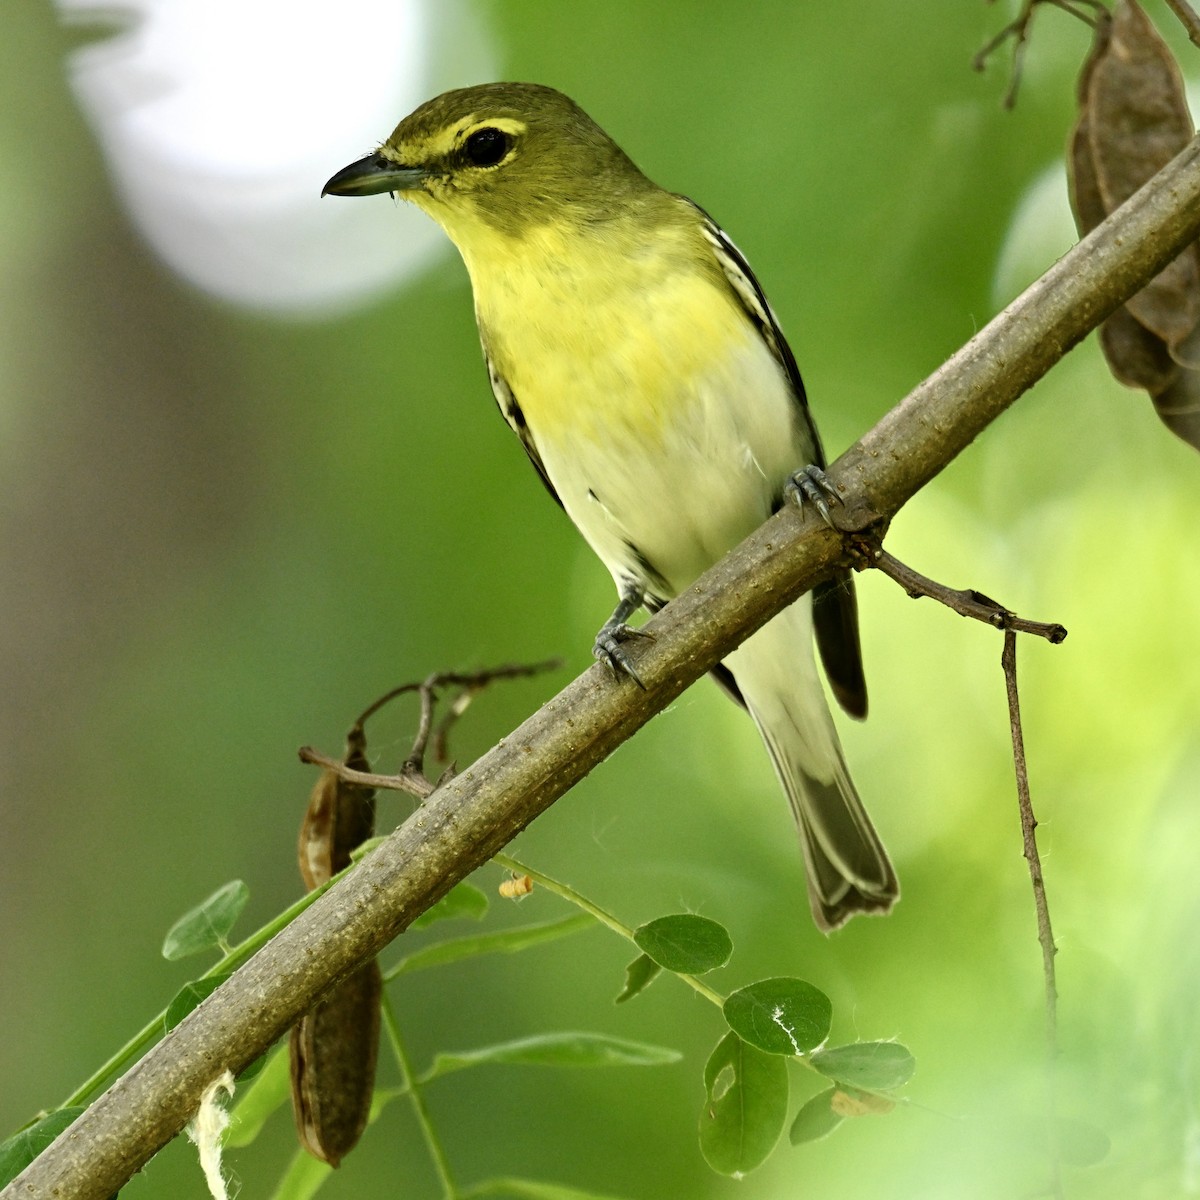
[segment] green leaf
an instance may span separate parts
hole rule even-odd
[[[510,1177],[496,1177],[471,1186],[460,1193],[467,1200],[479,1197],[494,1195],[519,1198],[523,1200],[621,1200],[607,1193],[603,1194],[586,1191],[555,1183]]]
[[[248,901],[249,889],[243,881],[235,880],[221,887],[200,904],[186,913],[170,928],[164,940],[162,954],[166,959],[174,961],[218,947],[224,942]]]
[[[230,1112],[230,1123],[224,1140],[229,1148],[239,1148],[251,1144],[257,1137],[268,1119],[290,1099],[290,1076],[288,1047],[286,1041],[270,1053],[263,1068],[248,1088],[241,1090]]]
[[[805,1053],[820,1045],[828,1035],[832,1017],[832,1005],[828,997],[810,984],[798,979],[780,977],[763,980],[738,990],[727,998],[723,1006],[724,1016],[731,1029],[747,1042],[771,1054],[792,1056]]]
[[[84,1106],[58,1109],[37,1120],[0,1144],[0,1187],[5,1186],[31,1163],[85,1110]]]
[[[269,1200],[310,1200],[333,1173],[334,1168],[312,1156],[303,1150],[297,1150]]]
[[[831,1101],[837,1089],[830,1087],[812,1098],[801,1107],[789,1130],[789,1139],[792,1145],[796,1145],[821,1139],[833,1132],[842,1122],[844,1118],[832,1110]]]
[[[646,954],[642,954],[633,960],[626,969],[625,986],[614,1002],[618,1004],[623,1003],[636,996],[652,982],[661,971],[662,967]]]
[[[656,919],[641,926],[633,932],[634,941],[641,950],[662,967],[677,973],[699,975],[726,964],[733,951],[733,943],[727,930],[716,921],[690,914],[677,914]]]
[[[421,1082],[437,1078],[458,1070],[488,1064],[510,1064],[577,1067],[610,1066],[648,1066],[674,1063],[683,1056],[676,1050],[593,1033],[565,1032],[530,1037],[468,1051],[439,1053]]]
[[[423,929],[439,921],[462,918],[479,920],[486,914],[489,904],[487,894],[467,882],[461,882],[453,887],[449,892],[412,922],[408,929],[415,930]]]
[[[535,945],[570,935],[595,926],[594,918],[586,914],[578,914],[543,924],[527,926],[452,939],[421,948],[402,959],[386,973],[385,980],[390,980],[403,973],[441,965],[472,957],[496,953],[514,953]]]
[[[888,1091],[901,1087],[911,1078],[916,1066],[915,1060],[906,1047],[896,1042],[881,1041],[856,1043],[815,1052],[810,1059],[812,1066],[824,1076],[853,1087],[881,1091]]]
[[[174,1028],[205,999],[233,974],[228,972],[191,981],[178,991],[169,1004],[164,1015],[164,1032],[168,1032]]]
[[[707,1062],[704,1073],[706,1102],[699,1121],[699,1137],[701,1152],[711,1168],[722,1174],[739,1176],[759,1165],[767,1156],[777,1141],[786,1119],[788,1102],[787,1064],[775,1055],[762,1053],[731,1032],[720,1041]]]

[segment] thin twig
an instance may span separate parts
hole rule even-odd
[[[1055,961],[1056,951],[1036,835],[1037,822],[1032,807],[1020,714],[1016,660],[1016,630],[1006,629],[1002,660],[1006,684],[1024,855],[1027,861],[1033,890],[1039,943],[1042,951],[1045,1000],[1045,1028],[1047,1063],[1047,1100],[1052,1196],[1062,1197],[1060,1150],[1057,1133],[1057,991]]]
[[[1168,5],[1179,19],[1183,25],[1191,42],[1200,48],[1200,17],[1186,0],[1167,0]]]
[[[1012,61],[1009,84],[1002,102],[1004,109],[1012,109],[1015,105],[1034,13],[1039,5],[1046,4],[1058,8],[1093,28],[1108,18],[1108,13],[1101,0],[1025,0],[1017,17],[986,42],[972,58],[973,70],[984,71],[988,59],[1007,41],[1013,41]],[[1092,15],[1088,14],[1081,5],[1092,9]]]
[[[341,760],[330,757],[309,746],[299,749],[298,756],[302,762],[320,767],[329,771],[345,782],[367,787],[406,792],[421,800],[427,799],[436,786],[419,773],[412,775],[402,773],[393,775],[361,771],[347,766]]]
[[[1042,637],[1054,644],[1060,644],[1067,637],[1067,630],[1061,624],[1038,622],[1022,618],[979,591],[951,589],[921,574],[894,557],[871,538],[865,538],[867,564],[878,569],[903,587],[911,598],[929,597],[936,600],[959,614],[1007,631],[1026,633]]]
[[[1028,32],[1034,9],[1040,0],[1024,0],[1021,10],[1016,18],[990,39],[972,58],[972,69],[981,72],[985,69],[987,59],[1005,42],[1011,39],[1013,43],[1012,60],[1008,86],[1002,101],[1003,107],[1008,111],[1015,106],[1021,75],[1024,50],[1028,37]]]
[[[1063,1197],[1059,1141],[1057,1135],[1056,1071],[1057,1067],[1057,991],[1054,959],[1056,952],[1035,832],[1037,823],[1032,809],[1022,731],[1016,673],[1016,646],[1018,632],[1039,635],[1053,644],[1061,643],[1068,634],[1063,625],[1025,620],[978,591],[951,589],[920,574],[883,550],[874,534],[856,537],[856,549],[867,565],[875,566],[904,588],[910,597],[930,597],[962,615],[1004,630],[1002,661],[1006,683],[1024,855],[1028,863],[1033,889],[1039,941],[1042,949],[1046,1025],[1048,1138],[1051,1178],[1049,1195]]]
[[[419,686],[420,707],[417,730],[414,736],[412,747],[401,768],[401,774],[413,774],[424,778],[424,757],[433,721],[433,716],[437,698],[436,689],[437,675],[431,677]]]
[[[365,747],[363,728],[365,722],[391,700],[406,694],[418,693],[420,700],[420,712],[417,731],[410,751],[397,775],[367,772],[348,766],[346,762],[324,754],[309,746],[302,747],[298,753],[301,761],[328,770],[344,782],[381,789],[405,792],[421,800],[427,799],[440,783],[447,781],[454,774],[450,770],[435,782],[425,775],[424,758],[432,728],[439,688],[458,687],[463,689],[438,727],[435,736],[435,757],[445,762],[446,737],[454,722],[462,715],[471,699],[494,681],[526,677],[559,668],[562,660],[554,659],[531,664],[508,664],[471,673],[442,672],[431,675],[426,680],[399,685],[372,702],[357,719],[348,736],[348,743]]]

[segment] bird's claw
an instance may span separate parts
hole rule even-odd
[[[813,463],[793,473],[784,486],[784,496],[802,508],[806,503],[812,504],[828,527],[835,528],[830,508],[830,504],[842,504],[842,498],[822,469]]]
[[[593,654],[598,660],[606,664],[615,675],[627,675],[644,691],[646,686],[635,668],[622,643],[636,638],[648,638],[652,635],[643,630],[629,626],[623,622],[610,623],[601,628],[594,641]]]

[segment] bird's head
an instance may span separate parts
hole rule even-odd
[[[453,90],[430,100],[406,117],[377,151],[337,172],[326,184],[322,194],[360,196],[391,192],[414,201],[442,224],[457,242],[480,222],[512,237],[533,225],[563,222],[594,224],[614,215],[628,200],[656,189],[611,139],[567,96],[543,85],[504,82]]]

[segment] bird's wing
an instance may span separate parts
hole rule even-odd
[[[562,502],[551,482],[540,455],[529,430],[522,411],[511,388],[498,370],[485,343],[484,353],[490,384],[497,404],[506,422],[518,437],[526,453],[546,488],[555,501],[562,507]]]
[[[867,715],[867,696],[860,641],[855,588],[851,572],[843,571],[813,589],[814,636],[834,695],[847,713],[860,719]],[[797,363],[759,282],[742,253],[709,214],[689,200],[703,218],[703,231],[735,296],[779,364],[790,385],[797,407],[797,414],[810,445],[814,465],[823,468],[826,464],[818,431],[809,411],[806,393]],[[809,464],[797,463],[797,469]]]
[[[719,225],[702,209],[692,203],[703,218],[703,232],[713,249],[715,257],[740,304],[779,364],[789,383],[799,411],[799,417],[812,445],[813,465],[825,467],[825,459],[818,432],[809,412],[805,388],[796,361],[760,284],[742,253]],[[809,465],[801,462],[797,467]]]

